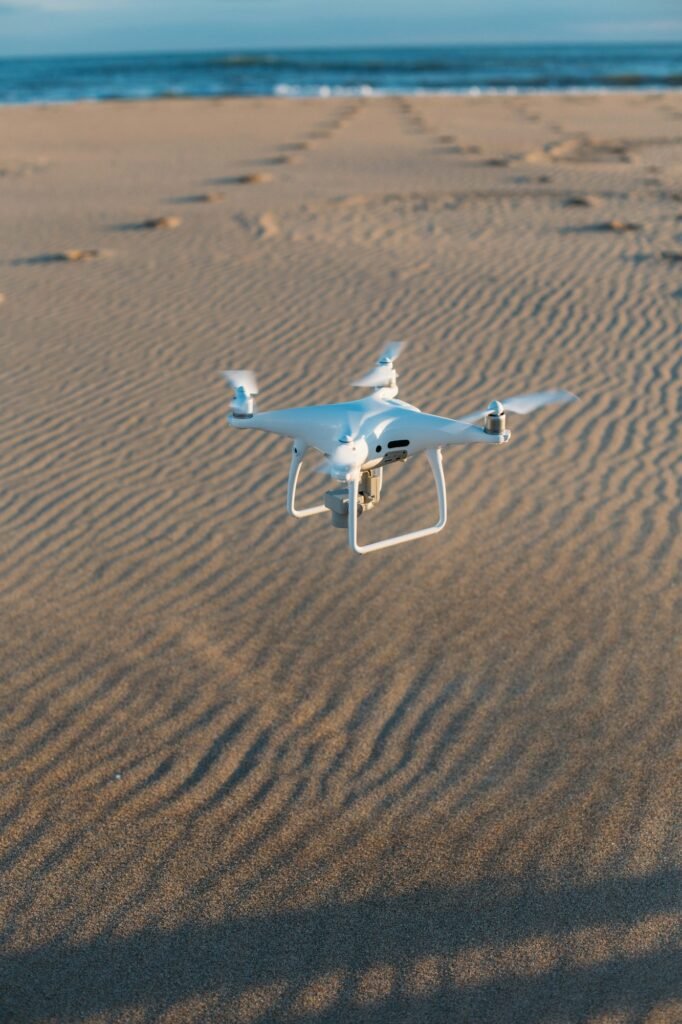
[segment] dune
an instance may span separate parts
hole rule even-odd
[[[682,93],[645,102],[635,95],[294,100],[236,98],[0,109],[1,164],[41,169],[0,178],[0,255],[3,291],[0,426],[0,935],[0,1019],[24,1024],[272,1024],[573,1024],[672,1024],[680,1019],[679,938],[682,886],[679,808],[679,448],[675,416],[679,389],[680,295],[676,278]],[[398,362],[400,399],[453,418],[531,388],[566,387],[582,401],[509,420],[513,440],[500,450],[477,445],[445,452],[450,522],[437,537],[360,558],[324,516],[296,522],[284,513],[290,444],[226,425],[230,395],[218,371],[243,366],[257,373],[259,409],[348,399],[389,338],[407,342]],[[170,201],[237,178],[333,120],[344,126],[263,188],[226,188],[219,206],[184,205],[182,231],[121,231]],[[367,540],[428,524],[436,512],[427,465],[410,461],[387,468],[382,503],[359,522]],[[74,242],[117,255],[72,272],[58,262],[32,267],[26,253],[65,253]],[[469,154],[543,153],[537,175],[484,167]],[[329,486],[311,453],[303,465],[300,502],[314,505]],[[568,196],[594,197],[609,231],[592,231],[593,212],[565,207]],[[640,188],[637,168],[656,164],[666,188]],[[615,237],[614,219],[641,226]]]

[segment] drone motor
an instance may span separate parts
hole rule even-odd
[[[503,405],[498,401],[491,401],[485,414],[484,427],[485,433],[489,434],[498,435],[504,434],[506,428],[505,423],[506,417]]]

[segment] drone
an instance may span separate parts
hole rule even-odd
[[[444,447],[477,443],[499,445],[508,443],[511,435],[506,426],[506,413],[527,414],[545,406],[576,401],[577,397],[569,391],[558,389],[518,395],[489,405],[459,419],[431,415],[399,399],[395,361],[403,346],[401,342],[390,342],[369,373],[352,383],[357,388],[371,389],[371,393],[358,400],[332,404],[255,412],[253,396],[259,394],[254,374],[245,370],[230,370],[221,372],[234,392],[227,423],[239,429],[258,429],[289,438],[293,443],[287,493],[287,513],[298,519],[330,512],[332,526],[346,529],[349,547],[359,555],[430,536],[442,530],[447,522],[447,502],[442,453]],[[422,453],[427,457],[436,485],[439,519],[434,525],[370,543],[360,544],[358,537],[358,517],[379,505],[385,467]],[[339,485],[325,492],[323,504],[306,508],[296,508],[296,490],[304,455],[311,448],[325,457],[317,468]]]

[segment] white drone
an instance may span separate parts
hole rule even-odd
[[[392,342],[386,349],[370,372],[355,382],[354,386],[373,389],[372,393],[359,400],[327,405],[311,406],[256,413],[252,396],[258,393],[255,377],[250,371],[224,371],[223,375],[235,392],[227,422],[237,428],[262,430],[293,439],[292,457],[288,481],[287,512],[297,519],[331,511],[332,525],[347,529],[349,545],[354,552],[362,554],[425,537],[438,532],[445,526],[447,517],[446,488],[442,464],[442,447],[473,443],[506,444],[511,436],[505,425],[505,412],[526,414],[547,405],[576,401],[576,395],[560,389],[518,395],[502,402],[497,401],[458,420],[428,414],[398,399],[397,374],[393,364],[403,345],[399,342]],[[422,452],[428,457],[437,488],[439,518],[435,525],[364,545],[358,542],[357,516],[376,507],[380,498],[384,467]],[[326,492],[323,505],[303,509],[295,507],[296,488],[304,455],[310,447],[326,457],[318,469],[343,484]]]

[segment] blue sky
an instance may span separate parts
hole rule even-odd
[[[310,46],[494,42],[682,41],[682,0],[4,0],[0,0],[0,53],[5,56],[48,53],[121,52],[164,50],[254,48]]]

